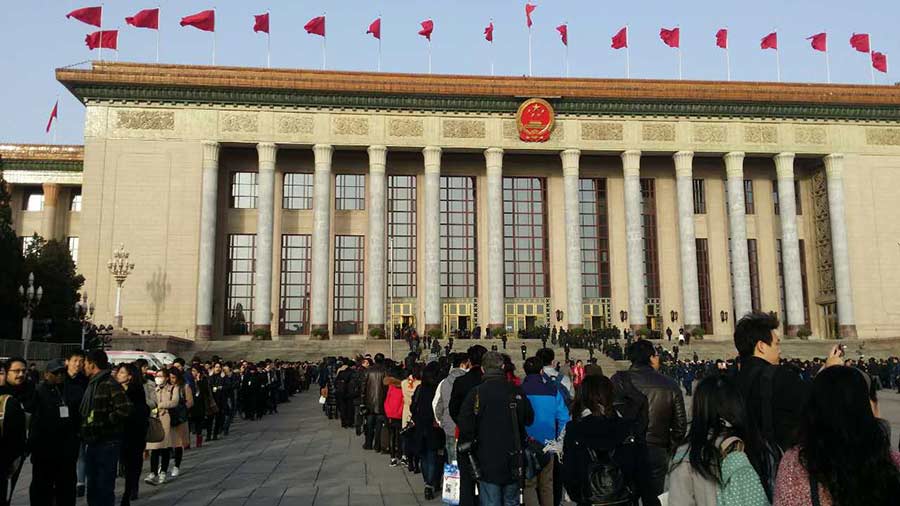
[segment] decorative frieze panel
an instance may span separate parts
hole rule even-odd
[[[723,143],[727,142],[727,126],[718,124],[698,124],[693,126],[693,141],[699,143]]]
[[[221,129],[223,132],[238,133],[253,133],[258,131],[259,127],[259,118],[257,113],[223,113],[221,117]]]
[[[143,110],[118,110],[116,116],[116,127],[120,129],[129,130],[144,130],[171,131],[175,129],[175,111]]]
[[[502,134],[504,139],[517,139],[519,136],[515,120],[504,120],[502,124]]]
[[[581,139],[587,141],[622,141],[624,138],[624,123],[600,122],[581,122]]]
[[[334,135],[351,136],[367,136],[369,133],[369,123],[368,118],[364,117],[339,115],[332,118],[332,132]]]
[[[818,282],[819,289],[818,293],[819,297],[833,297],[835,293],[835,284],[829,202],[827,190],[827,179],[824,169],[816,172],[812,179],[812,192],[814,211],[814,221]]]
[[[420,119],[411,119],[393,118],[388,121],[388,135],[394,137],[422,137],[424,134],[424,121]]]
[[[889,146],[896,146],[900,145],[900,128],[866,128],[866,142],[868,145]]]
[[[644,141],[667,142],[674,142],[676,137],[675,132],[675,124],[671,123],[646,123],[642,125],[642,138]]]
[[[464,139],[482,139],[486,137],[486,129],[484,121],[478,120],[452,119],[444,119],[442,124],[443,130],[443,136],[447,138]]]
[[[796,126],[794,130],[795,143],[801,145],[824,145],[827,141],[827,133],[825,128],[820,126]]]
[[[298,115],[278,115],[276,122],[277,132],[281,134],[302,134],[309,135],[313,134],[314,128],[314,119],[312,116]]]
[[[744,127],[744,142],[754,144],[774,144],[778,142],[778,136],[776,127],[771,125],[748,125]]]

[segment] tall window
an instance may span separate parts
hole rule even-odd
[[[660,297],[660,288],[658,263],[657,222],[655,199],[655,179],[643,178],[640,180],[642,196],[642,209],[644,244],[645,284],[647,298],[653,299]]]
[[[225,333],[232,335],[250,334],[251,330],[254,304],[254,290],[256,234],[229,234],[228,239],[228,251],[226,268],[225,313]]]
[[[694,214],[706,214],[705,182],[705,179],[693,179],[693,196]]]
[[[778,184],[777,180],[772,180],[772,198],[774,206],[774,214],[779,216],[780,212],[779,198],[778,189]],[[780,259],[780,254],[779,257]]]
[[[77,267],[78,259],[79,237],[75,236],[69,236],[67,239],[67,245],[73,262]]]
[[[758,259],[757,243],[757,239],[747,239],[749,266],[751,301],[751,307],[754,312],[759,311],[761,306],[760,301],[760,283]],[[735,315],[736,320],[740,315]]]
[[[753,189],[753,181],[748,179],[743,181],[744,196],[745,214],[755,214],[755,205]]]
[[[80,188],[78,189],[73,189],[71,195],[70,205],[69,210],[72,212],[80,212],[82,209],[82,193]]]
[[[281,334],[309,334],[310,293],[310,251],[311,235],[282,235],[281,271],[281,298],[279,311],[279,328]]]
[[[336,210],[365,210],[365,176],[354,174],[340,174],[336,176]]]
[[[582,264],[582,283],[583,295],[584,299],[609,298],[610,294],[609,234],[608,223],[606,179],[579,179],[579,198]]]
[[[296,210],[308,210],[312,209],[313,182],[313,174],[307,173],[285,173],[283,184],[283,209]]]
[[[397,175],[388,177],[388,219],[389,255],[392,260],[390,268],[392,298],[415,298],[417,293],[416,286],[416,274],[417,270],[416,255],[417,251],[416,244],[417,235],[416,230],[417,219],[416,210],[416,176]]]
[[[230,207],[236,209],[255,209],[257,206],[258,190],[257,179],[257,173],[253,172],[233,172],[231,175],[231,203]]]
[[[711,294],[711,286],[709,272],[709,264],[708,241],[704,238],[698,238],[695,240],[696,246],[698,281],[699,299],[701,324],[705,333],[709,334],[713,333]]]
[[[796,214],[801,216],[802,212],[802,207],[801,188],[800,181],[795,178],[794,183],[795,200],[796,210]]]
[[[33,187],[25,189],[22,208],[23,211],[39,211],[43,210],[44,204],[44,197],[42,188],[38,187]]]
[[[364,236],[342,235],[335,235],[334,297],[334,334],[358,334],[362,332],[364,300]]]
[[[547,241],[545,230],[546,215],[544,179],[532,177],[503,177],[505,298],[541,298],[549,296],[548,275],[546,267]]]
[[[442,176],[440,192],[441,252],[441,297],[446,298],[476,298],[477,282],[477,258],[476,201],[475,178],[466,176]]]
[[[809,326],[809,304],[807,284],[808,283],[807,274],[807,266],[805,250],[805,243],[803,239],[799,239],[799,252],[801,268],[801,285],[804,313],[804,320],[807,327]]]
[[[794,184],[796,215],[802,215],[802,201],[800,189],[801,188],[799,180],[795,179]],[[772,195],[774,206],[774,214],[779,216],[780,212],[779,198],[778,191],[778,180],[772,180]]]

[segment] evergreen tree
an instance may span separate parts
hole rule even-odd
[[[33,340],[48,340],[56,342],[80,342],[80,326],[75,314],[75,305],[79,298],[78,292],[84,282],[84,277],[77,274],[67,245],[57,240],[46,241],[36,235],[32,243],[25,252],[24,268],[23,275],[33,273],[35,277],[35,286],[43,287],[43,296],[33,315],[35,322]]]
[[[21,313],[21,302],[18,293],[18,287],[22,278],[23,256],[19,240],[12,225],[12,210],[10,206],[10,193],[3,178],[2,172],[0,172],[0,339],[20,339]]]

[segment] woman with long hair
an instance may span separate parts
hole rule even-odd
[[[411,419],[414,426],[411,446],[415,447],[420,460],[424,484],[425,485],[424,496],[426,500],[434,499],[436,491],[440,489],[441,473],[442,467],[439,461],[438,450],[444,447],[444,434],[435,420],[432,402],[437,391],[439,380],[439,363],[431,362],[423,368],[421,383],[414,392],[411,408]]]
[[[891,450],[889,437],[873,412],[867,383],[863,371],[845,366],[832,366],[823,370],[816,376],[801,424],[799,444],[785,453],[781,461],[776,481],[774,506],[839,506],[856,505],[877,506],[897,504],[900,493],[900,454]]]
[[[765,447],[753,424],[749,421],[744,401],[734,381],[722,375],[712,375],[700,382],[693,397],[691,425],[685,443],[676,451],[669,477],[669,503],[681,506],[715,506],[722,501],[718,498],[726,496],[741,505],[768,505],[769,501],[765,492],[770,473],[768,469]]]
[[[118,383],[124,388],[133,408],[131,413],[125,423],[125,431],[121,448],[121,460],[124,467],[125,487],[121,504],[126,506],[138,498],[138,492],[149,421],[150,410],[146,401],[143,378],[140,371],[134,364],[129,363],[120,365],[115,376]]]

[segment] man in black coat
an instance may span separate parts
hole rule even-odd
[[[10,473],[15,472],[20,468],[21,462],[26,450],[26,414],[21,404],[14,395],[14,384],[23,383],[27,372],[27,364],[24,359],[18,359],[14,358],[1,365],[4,383],[0,388],[0,411],[3,415],[2,426],[0,433],[0,506],[6,506],[9,493],[10,481],[12,477]]]
[[[476,460],[480,473],[478,484],[482,504],[510,504],[518,500],[522,476],[520,453],[525,445],[526,437],[525,427],[534,422],[534,411],[522,389],[506,380],[503,368],[504,360],[501,354],[490,352],[483,357],[483,382],[468,393],[458,413],[458,425],[460,433],[460,444],[474,443]]]
[[[361,401],[367,412],[366,416],[364,449],[374,449],[381,452],[381,443],[380,432],[386,421],[384,414],[384,402],[387,389],[383,382],[386,373],[383,354],[379,353],[374,356],[374,363],[365,370],[365,374],[362,384]]]
[[[460,410],[469,392],[482,383],[483,372],[481,367],[482,359],[487,351],[485,347],[478,345],[474,345],[467,350],[470,366],[468,372],[454,381],[448,408],[451,417],[458,427],[460,418]],[[478,504],[475,493],[475,483],[472,471],[468,464],[467,460],[460,456],[458,460],[460,473],[460,506],[474,506]]]

